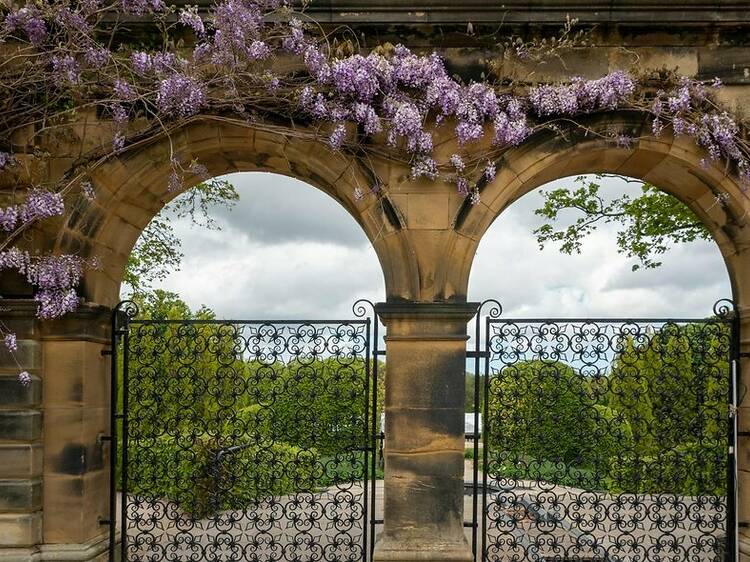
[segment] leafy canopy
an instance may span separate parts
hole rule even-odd
[[[535,214],[546,219],[546,223],[534,231],[541,250],[551,242],[560,243],[560,251],[569,255],[581,252],[584,240],[604,224],[618,224],[617,243],[618,252],[636,260],[632,267],[634,271],[643,268],[656,268],[662,265],[661,256],[676,244],[711,239],[708,230],[695,214],[682,202],[650,184],[626,178],[630,182],[642,183],[641,194],[635,198],[625,194],[610,201],[600,194],[602,180],[613,176],[599,173],[593,181],[589,176],[579,176],[574,181],[575,186],[542,191],[544,204],[535,210]],[[570,225],[561,225],[566,211],[572,211],[578,215]]]
[[[127,288],[134,294],[140,294],[152,288],[155,283],[164,279],[172,272],[180,269],[183,257],[182,242],[175,232],[173,221],[188,218],[193,226],[219,231],[222,227],[212,218],[211,213],[222,207],[231,210],[239,199],[239,195],[235,188],[227,179],[213,179],[201,183],[180,195],[147,225],[129,256],[124,282]]]

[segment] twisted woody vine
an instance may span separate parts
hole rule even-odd
[[[384,44],[366,52],[346,30],[328,34],[300,9],[282,0],[221,0],[205,10],[167,5],[163,0],[33,0],[0,10],[0,171],[13,187],[0,197],[0,270],[18,271],[35,289],[39,318],[53,319],[76,309],[80,300],[76,290],[87,268],[97,268],[96,257],[31,252],[26,235],[35,223],[63,215],[79,201],[96,199],[98,187],[89,175],[104,162],[137,147],[145,139],[167,134],[186,121],[201,115],[213,115],[262,130],[272,118],[274,130],[290,136],[311,135],[324,139],[331,150],[357,155],[366,163],[368,153],[408,163],[413,177],[450,183],[473,204],[480,200],[480,186],[494,180],[498,157],[543,128],[563,135],[579,126],[577,116],[616,109],[641,111],[650,117],[653,136],[671,132],[692,137],[705,151],[705,164],[720,164],[746,188],[750,183],[750,151],[740,122],[715,101],[720,81],[703,82],[671,72],[622,69],[592,80],[574,76],[561,83],[533,84],[527,75],[497,74],[468,84],[451,75],[439,53],[418,54],[401,45]],[[84,112],[95,112],[112,123],[111,142],[80,157],[69,171],[53,184],[33,184],[26,168],[46,158],[41,150],[14,151],[14,137],[33,129],[33,140],[74,127]],[[527,69],[587,38],[568,20],[555,38],[528,42],[498,33],[504,59],[520,61]],[[207,177],[207,170],[200,161],[184,162],[174,153],[168,190],[181,191],[188,179]],[[458,151],[442,162],[434,155],[433,134],[453,133]],[[373,184],[356,188],[354,198],[379,197],[389,189],[373,173]],[[10,353],[17,351],[16,335],[0,325],[0,336]],[[614,130],[607,141],[628,147],[638,140]],[[19,380],[27,385],[31,375],[21,371]]]

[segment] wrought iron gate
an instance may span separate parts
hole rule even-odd
[[[475,553],[485,562],[516,561],[630,561],[635,562],[736,561],[736,433],[738,318],[730,301],[720,301],[708,319],[502,319],[500,304],[491,301],[477,314],[475,362],[477,399],[481,396],[484,421],[477,474],[474,522],[479,514],[481,535],[474,540]]]
[[[119,560],[345,561],[364,562],[371,551],[375,500],[375,441],[377,362],[372,362],[371,343],[377,341],[377,323],[365,316],[364,302],[356,303],[354,319],[337,321],[158,320],[141,318],[134,302],[120,303],[112,319],[112,454],[110,559],[114,561],[119,547]],[[115,528],[120,528],[120,545],[116,547]]]

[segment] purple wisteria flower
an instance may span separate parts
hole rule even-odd
[[[6,15],[4,22],[5,27],[9,32],[22,31],[33,45],[39,46],[44,43],[48,35],[48,31],[47,26],[41,14],[37,8],[29,7],[25,7]]]
[[[32,259],[27,252],[23,252],[15,248],[0,252],[0,269],[13,269],[26,276],[27,281],[38,288],[34,298],[39,302],[38,317],[43,318],[56,318],[77,308],[79,301],[74,288],[79,284],[87,264],[80,256],[68,255],[49,255]]]
[[[68,55],[60,56],[56,55],[51,58],[52,70],[52,75],[55,80],[72,84],[78,83],[80,79],[80,67],[77,61],[72,56]]]
[[[5,152],[0,151],[0,170],[8,168],[17,164],[17,160],[12,154]]]
[[[496,166],[495,162],[488,161],[484,171],[484,176],[488,182],[492,182],[496,176]]]
[[[196,11],[184,9],[180,11],[179,21],[180,23],[192,29],[197,35],[202,36],[205,34],[205,27],[202,19]]]
[[[27,268],[27,279],[38,288],[35,298],[40,305],[38,314],[40,318],[56,318],[74,310],[78,307],[79,301],[74,288],[78,285],[82,277],[85,263],[80,257],[71,255],[48,255],[31,262]]]
[[[172,193],[182,190],[184,186],[183,179],[181,175],[174,169],[170,174],[167,185],[167,192]]]
[[[11,231],[15,229],[17,225],[19,217],[19,211],[17,206],[11,206],[4,208],[0,208],[0,229],[7,231]]]
[[[96,198],[96,193],[92,183],[88,181],[81,182],[81,192],[84,198],[89,201],[94,201]]]
[[[0,270],[7,269],[14,269],[23,274],[27,272],[30,259],[28,252],[22,251],[17,248],[13,248],[4,251],[0,251]]]
[[[93,47],[89,47],[85,49],[84,58],[85,62],[91,67],[95,69],[99,69],[105,66],[109,60],[111,55],[110,51],[105,48]]]
[[[438,177],[437,162],[432,157],[421,156],[415,160],[411,168],[411,175],[412,179],[416,179],[423,177],[433,180]]]
[[[153,68],[153,61],[151,55],[145,52],[139,51],[131,53],[131,63],[134,71],[139,75],[143,76],[150,72]]]
[[[574,77],[570,84],[560,85],[542,85],[531,89],[529,93],[529,100],[533,109],[539,116],[570,115],[589,112],[601,109],[614,109],[634,93],[637,85],[636,80],[624,71],[616,71],[601,78],[589,81],[579,77]]]
[[[113,89],[115,96],[119,99],[123,101],[133,101],[137,96],[136,92],[132,86],[124,80],[119,79],[115,81]]]
[[[463,160],[459,154],[452,154],[450,158],[451,163],[457,172],[463,172],[465,168],[465,164]]]
[[[22,223],[27,224],[33,221],[62,215],[65,209],[62,194],[37,188],[29,189],[26,199],[19,209],[19,217]]]
[[[166,6],[162,0],[122,0],[121,3],[123,9],[127,12],[136,15],[144,15],[153,12],[159,12],[165,9]]]
[[[205,87],[194,78],[181,74],[175,74],[160,82],[156,100],[157,106],[162,113],[173,116],[186,118],[196,114],[206,105],[206,94]]]
[[[343,143],[346,135],[346,127],[344,123],[339,123],[335,128],[329,138],[328,142],[331,148],[335,149],[339,149]]]
[[[255,44],[260,38],[260,31],[263,25],[263,14],[257,3],[240,0],[224,0],[218,3],[214,11],[213,25],[215,32],[212,41],[214,63],[233,65],[243,62],[248,59],[256,60],[263,58],[263,51],[260,44]]]
[[[17,352],[17,337],[15,333],[6,333],[3,339],[3,343],[6,348],[11,352]]]
[[[26,371],[22,371],[18,376],[18,380],[23,386],[27,386],[32,383],[32,378],[30,374]]]

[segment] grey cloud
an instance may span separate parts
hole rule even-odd
[[[237,187],[241,199],[232,210],[220,210],[215,216],[241,230],[252,240],[273,244],[289,241],[312,241],[327,242],[350,247],[360,247],[368,244],[367,238],[354,219],[335,200],[313,187],[298,180],[275,174],[265,173],[246,173],[224,176]]]
[[[306,186],[289,186],[290,179],[256,176],[234,178],[243,197],[243,212],[236,211],[216,217],[225,228],[218,233],[189,228],[186,223],[178,225],[186,256],[182,271],[173,274],[162,286],[180,293],[191,306],[209,305],[222,317],[268,318],[281,316],[299,318],[351,317],[351,304],[362,296],[378,302],[384,298],[384,282],[377,258],[354,220],[329,197]],[[630,272],[631,262],[617,254],[613,227],[599,230],[586,241],[582,255],[567,256],[550,247],[540,252],[532,232],[537,218],[532,215],[541,198],[533,192],[512,205],[498,219],[481,242],[470,279],[469,298],[476,301],[494,297],[504,304],[507,315],[534,317],[702,316],[710,312],[714,301],[729,294],[728,277],[715,244],[703,242],[679,247],[666,256],[664,266],[654,271]]]

